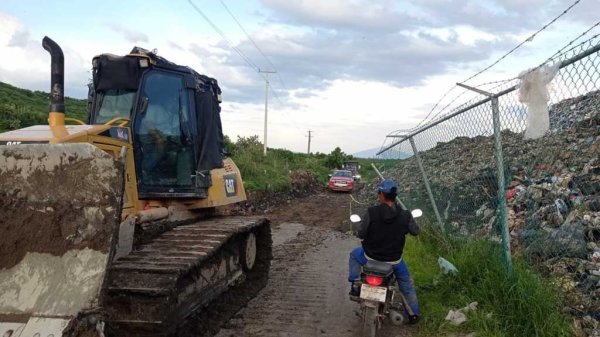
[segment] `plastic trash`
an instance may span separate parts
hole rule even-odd
[[[600,258],[600,251],[595,251],[592,255],[592,260],[593,262],[597,262]]]
[[[550,66],[546,65],[540,67],[533,70],[528,70],[521,73],[518,76],[521,81],[519,89],[519,101],[527,105],[527,128],[525,132],[525,139],[535,139],[543,136],[548,131],[550,126],[548,108],[547,104],[549,100],[549,94],[547,85],[552,81],[559,69],[559,63]]]
[[[459,325],[463,323],[467,320],[466,315],[459,310],[455,311],[451,309],[445,318],[445,320],[449,321],[453,324],[455,325]]]
[[[451,263],[445,259],[441,257],[438,258],[438,263],[442,273],[445,274],[453,274],[458,273],[458,271],[456,267]]]
[[[559,214],[564,214],[568,213],[569,209],[569,206],[561,199],[556,199],[554,203]]]
[[[453,324],[458,326],[459,325],[463,323],[467,320],[466,313],[470,311],[474,311],[477,309],[478,303],[479,302],[473,302],[458,310],[449,310],[449,312],[445,318],[445,320],[449,321]]]

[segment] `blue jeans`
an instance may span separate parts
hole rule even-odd
[[[394,273],[398,281],[399,289],[405,297],[412,310],[415,315],[420,315],[419,306],[414,285],[405,261],[401,259],[401,262],[393,266]],[[348,281],[351,282],[359,280],[363,265],[367,264],[367,259],[365,255],[363,247],[358,247],[351,251],[349,261],[349,270]]]

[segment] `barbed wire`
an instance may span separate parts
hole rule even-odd
[[[462,81],[463,84],[474,78],[493,67],[518,49],[523,45],[528,42],[532,41],[537,35],[546,29],[550,26],[560,18],[569,12],[572,8],[578,4],[582,0],[577,0],[574,2],[560,14],[545,25],[526,39],[513,48],[491,64],[465,80]]]
[[[569,42],[550,57],[536,67],[530,69],[525,73],[529,73],[536,70],[559,57],[566,54],[583,45],[595,39],[600,36],[600,33],[595,35],[584,41],[578,44],[574,45],[573,44],[585,36],[596,27],[600,26],[600,21],[598,21]],[[460,98],[465,92],[461,93],[437,112],[436,114],[432,115],[433,111],[437,107],[438,107],[442,100],[445,99],[452,90],[457,88],[457,86],[453,86],[440,98],[433,108],[424,119],[411,129],[412,132],[416,131],[421,127],[429,124],[433,122],[445,112],[445,110]],[[491,81],[478,84],[474,87],[480,88],[492,84],[497,84],[499,85],[493,88],[497,88],[512,81],[518,80],[518,76],[516,76],[506,79]],[[575,2],[560,15],[562,15],[576,4]],[[461,107],[459,106],[448,112],[449,113]],[[567,49],[569,46],[573,46],[571,48]],[[489,91],[494,92],[491,88]]]
[[[592,30],[600,25],[600,21],[598,21],[588,29],[582,33],[577,37],[571,41],[569,43],[559,50],[545,61],[544,64],[554,60],[554,58],[567,53],[597,37],[600,36],[600,34],[597,34],[593,36],[589,39],[577,45],[576,45],[569,49],[565,51],[565,49],[581,38],[586,35]]]

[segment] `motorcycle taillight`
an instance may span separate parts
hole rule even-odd
[[[367,284],[374,286],[380,286],[383,282],[383,278],[381,277],[369,275],[366,275],[366,280]]]

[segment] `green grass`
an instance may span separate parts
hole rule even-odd
[[[244,181],[244,185],[248,190],[281,192],[290,190],[292,186],[289,174],[293,171],[302,170],[310,171],[324,187],[329,179],[328,175],[337,164],[348,157],[337,148],[330,154],[320,154],[309,155],[302,153],[296,153],[283,149],[268,149],[267,156],[263,156],[263,146],[255,135],[251,137],[239,137],[235,144],[226,137],[226,146],[232,154],[232,158],[240,170]]]
[[[49,94],[41,91],[33,91],[17,88],[6,83],[0,82],[0,132],[34,125],[47,124],[49,99]],[[66,97],[65,102],[66,116],[85,120],[87,115],[86,110],[87,100],[82,100],[74,99]]]
[[[475,332],[476,336],[497,337],[527,336],[550,337],[572,336],[572,330],[568,318],[560,313],[561,304],[557,295],[559,290],[530,269],[519,259],[513,260],[514,276],[508,277],[498,244],[482,240],[464,240],[448,238],[429,230],[418,237],[408,239],[404,254],[416,284],[423,315],[417,336],[450,336],[454,333],[466,333]],[[476,301],[479,305],[476,311],[467,314],[468,321],[457,327],[444,320],[450,309],[456,310]],[[455,265],[459,272],[454,276],[440,275],[437,257],[442,256]]]

